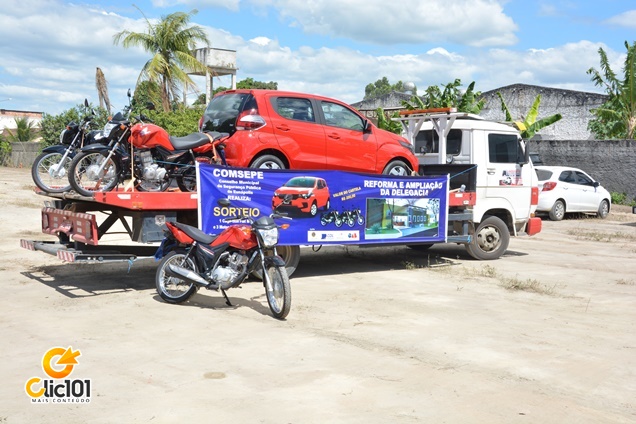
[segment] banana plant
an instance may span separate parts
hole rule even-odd
[[[377,124],[378,128],[392,132],[396,134],[400,134],[403,130],[401,123],[392,120],[388,118],[383,108],[379,107],[376,111],[378,122]],[[394,118],[399,116],[398,112],[394,112],[392,116],[390,116]]]
[[[537,121],[538,112],[541,99],[541,94],[537,95],[525,118],[522,116],[523,121],[515,121],[500,92],[496,92],[501,101],[502,110],[505,114],[505,121],[514,123],[519,130],[523,139],[531,139],[537,132],[546,127],[553,124],[562,119],[562,115],[558,113],[541,119]]]

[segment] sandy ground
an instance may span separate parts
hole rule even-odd
[[[42,239],[39,210],[45,198],[32,193],[29,170],[0,168],[0,221],[5,234],[0,241],[0,274],[3,286],[0,302],[0,423],[52,422],[79,423],[145,422],[284,423],[632,423],[636,422],[636,217],[629,208],[617,208],[606,220],[575,218],[557,222],[544,221],[544,231],[537,236],[512,238],[509,251],[499,260],[487,262],[472,261],[459,245],[439,245],[424,254],[405,248],[362,249],[333,247],[316,253],[303,249],[299,270],[292,278],[293,305],[286,322],[271,318],[260,282],[252,281],[228,293],[235,307],[228,307],[217,292],[201,291],[183,306],[163,303],[154,289],[154,261],[137,261],[128,272],[128,265],[66,265],[50,255],[19,249],[19,238]],[[82,351],[69,379],[91,379],[91,404],[32,404],[24,389],[31,377],[43,377],[42,356],[56,346]]]

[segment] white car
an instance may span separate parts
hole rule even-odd
[[[611,197],[610,193],[586,173],[580,169],[562,166],[535,166],[536,171],[539,181],[539,199],[537,209],[538,213],[548,213],[550,219],[556,221],[562,220],[566,213],[594,213],[600,218],[606,218],[610,210],[611,204]]]

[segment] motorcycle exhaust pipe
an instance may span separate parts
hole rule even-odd
[[[168,276],[184,280],[191,283],[204,287],[211,286],[212,285],[196,273],[188,269],[171,264],[166,267],[165,272]]]

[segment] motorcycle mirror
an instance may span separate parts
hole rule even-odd
[[[155,110],[155,106],[153,102],[148,101],[146,104],[146,108],[149,110]]]
[[[84,102],[84,106],[88,108],[89,106],[88,100],[85,98]]]
[[[129,88],[127,92],[127,97],[130,98],[132,97],[131,92],[131,91]]]
[[[230,202],[227,198],[222,198],[218,200],[217,203],[219,206],[226,207],[230,206],[231,203]]]

